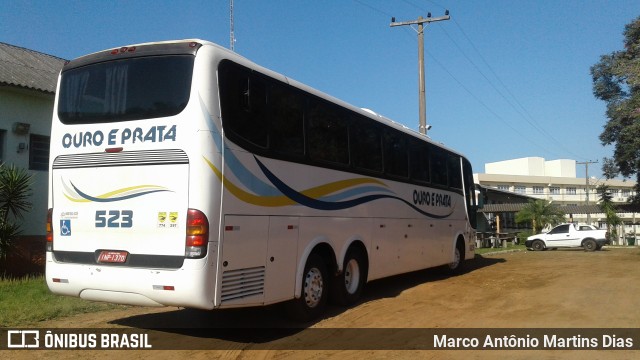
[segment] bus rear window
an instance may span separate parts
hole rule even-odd
[[[185,108],[189,99],[194,59],[193,55],[173,55],[133,58],[93,64],[62,72],[58,110],[58,116],[63,123],[70,124],[105,123],[171,116],[178,114]]]

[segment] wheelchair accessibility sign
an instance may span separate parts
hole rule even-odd
[[[60,235],[63,236],[71,236],[71,220],[67,219],[65,220],[60,220]]]

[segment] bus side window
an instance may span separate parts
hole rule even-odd
[[[266,116],[266,87],[264,81],[251,73],[251,71],[230,62],[222,62],[219,69],[221,107],[224,126],[243,140],[259,147],[266,148],[268,137],[268,120]]]
[[[430,181],[429,170],[429,151],[427,146],[416,141],[412,141],[409,154],[410,177],[414,180],[421,182],[427,183]]]
[[[404,177],[404,178],[408,177],[408,152],[406,140],[406,137],[398,132],[391,130],[384,131],[383,140],[384,161],[385,169],[385,173],[393,176]]]
[[[432,183],[436,185],[444,186],[448,186],[447,165],[447,154],[443,151],[436,148],[432,148],[430,152],[430,170]]]
[[[460,157],[450,153],[448,161],[448,171],[449,187],[457,189],[462,189],[462,177],[461,170]]]
[[[351,124],[351,129],[350,146],[352,158],[355,168],[379,172],[383,171],[382,156],[381,132],[379,127],[373,126],[374,122],[366,118],[354,117]]]
[[[276,152],[287,155],[298,157],[304,156],[304,104],[303,97],[292,89],[278,84],[274,84],[269,91],[268,99],[270,111],[270,149]]]
[[[308,124],[307,135],[309,150],[309,155],[312,160],[326,161],[331,163],[349,165],[348,138],[348,118],[346,114],[330,104],[319,101],[311,100],[309,106],[307,113],[308,117]]]

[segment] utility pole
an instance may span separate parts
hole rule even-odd
[[[589,205],[589,182],[588,169],[590,164],[595,164],[599,162],[597,161],[587,161],[583,162],[576,162],[576,164],[581,165],[585,165],[585,172],[586,192],[586,202],[587,208]],[[591,223],[591,218],[588,208],[587,210],[587,224],[590,225]]]
[[[230,51],[234,51],[235,38],[234,33],[234,26],[233,7],[233,0],[230,0]]]
[[[427,126],[426,121],[426,106],[425,83],[424,43],[424,23],[428,24],[432,22],[441,21],[450,19],[449,12],[447,9],[444,16],[436,18],[432,18],[429,12],[426,19],[419,15],[418,20],[402,22],[396,22],[394,17],[392,17],[390,27],[410,25],[418,24],[418,38],[419,74],[419,132],[422,134],[427,135],[427,130],[429,130],[431,126]]]

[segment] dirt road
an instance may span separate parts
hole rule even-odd
[[[398,328],[397,334],[409,334],[406,329],[460,328],[640,328],[640,248],[618,249],[606,248],[602,251],[562,250],[555,251],[499,253],[478,257],[467,265],[467,270],[458,276],[449,277],[437,270],[426,270],[369,283],[360,304],[348,309],[330,307],[326,317],[308,326],[313,329],[327,329],[325,335],[340,334],[339,329],[366,328],[381,329]],[[345,359],[377,358],[480,359],[505,356],[516,359],[542,358],[599,359],[628,359],[640,357],[640,351],[614,350],[523,350],[501,351],[489,350],[459,351],[443,350],[397,351],[398,348],[414,349],[412,339],[402,339],[387,330],[383,335],[392,338],[393,344],[389,350],[295,350],[271,348],[269,340],[259,345],[241,335],[229,338],[224,350],[134,351],[11,351],[10,358],[39,359],[78,358],[110,359],[116,356],[139,359],[172,359],[177,356],[195,359],[229,358],[240,359],[317,359],[331,357]],[[54,327],[77,328],[208,328],[212,327],[265,328],[289,327],[293,325],[282,318],[278,307],[206,312],[171,308],[133,308],[125,310],[83,315],[37,324],[37,328]],[[179,333],[180,341],[188,341],[194,333]],[[273,341],[285,335],[273,333]],[[381,334],[373,331],[362,336]],[[387,340],[372,338],[372,342]]]

